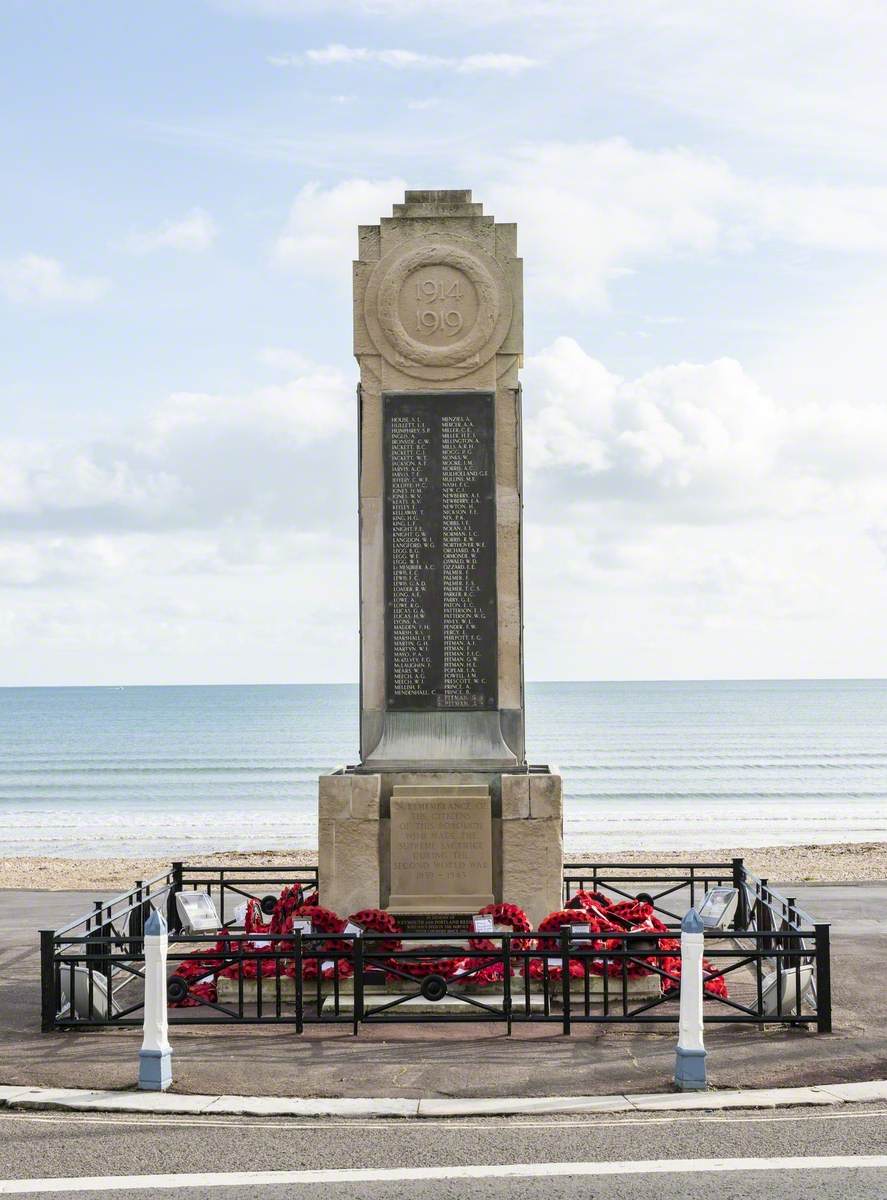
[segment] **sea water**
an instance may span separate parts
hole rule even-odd
[[[571,851],[682,849],[887,840],[887,680],[726,682],[538,683],[527,685],[527,736],[530,761],[559,767],[565,782],[565,845]],[[191,857],[216,850],[299,848],[316,846],[317,776],[357,757],[357,687],[346,685],[0,688],[0,855]]]

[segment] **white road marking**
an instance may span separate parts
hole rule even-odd
[[[586,1162],[568,1162],[403,1168],[332,1169],[318,1170],[163,1174],[153,1175],[58,1178],[0,1181],[0,1195],[39,1193],[73,1193],[91,1191],[155,1190],[222,1187],[391,1182],[411,1182],[489,1178],[548,1178],[556,1176],[594,1176],[672,1174],[697,1174],[887,1168],[887,1155],[859,1155],[855,1156],[690,1159]]]
[[[849,1107],[835,1110],[798,1110],[788,1114],[754,1113],[745,1114],[737,1110],[704,1111],[690,1110],[672,1115],[650,1115],[603,1119],[591,1113],[589,1119],[577,1118],[563,1119],[554,1114],[549,1120],[526,1121],[498,1118],[470,1121],[456,1118],[402,1119],[307,1120],[253,1117],[248,1125],[240,1118],[206,1117],[163,1114],[147,1115],[96,1113],[66,1110],[55,1113],[26,1111],[0,1111],[0,1121],[70,1124],[124,1125],[151,1129],[158,1125],[184,1129],[236,1128],[245,1135],[259,1133],[265,1130],[298,1129],[317,1130],[320,1124],[325,1129],[385,1129],[407,1132],[418,1132],[435,1128],[493,1131],[517,1129],[547,1130],[561,1132],[566,1129],[592,1130],[633,1126],[651,1126],[687,1122],[726,1124],[776,1123],[810,1121],[856,1120],[887,1118],[887,1109],[859,1111]]]

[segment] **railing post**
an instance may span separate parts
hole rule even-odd
[[[167,960],[168,940],[167,927],[160,913],[155,910],[145,924],[144,939],[144,1008],[143,1041],[139,1056],[138,1087],[143,1090],[164,1091],[172,1084],[171,1049],[168,1038],[167,987]]]
[[[769,894],[768,879],[760,879],[760,896],[759,900],[760,912],[758,925],[759,931],[768,932],[773,929],[772,911],[767,899]],[[760,939],[760,948],[769,953],[773,947],[773,938],[767,937]]]
[[[817,1004],[817,1032],[832,1033],[832,1011],[830,965],[830,925],[826,923],[816,923],[815,929],[816,1000]]]
[[[53,930],[40,930],[41,981],[41,1025],[42,1031],[46,1032],[54,1028],[57,1016],[56,999],[55,960],[55,935]]]
[[[746,873],[742,857],[733,857],[732,862],[732,883],[738,894],[738,901],[734,919],[733,927],[735,931],[745,930],[748,926],[748,914],[746,880]]]
[[[703,1090],[707,1087],[703,1033],[703,969],[704,927],[696,910],[691,908],[681,922],[681,970],[679,1030],[674,1081],[678,1091]]]
[[[560,936],[561,966],[562,974],[562,990],[563,1024],[562,1031],[564,1035],[571,1035],[571,979],[569,969],[570,940],[572,935],[572,925],[561,925]]]
[[[354,936],[352,944],[354,969],[353,982],[353,1033],[356,1037],[359,1033],[359,1027],[364,1015],[363,1008],[364,1004],[363,989],[364,963],[362,936]]]
[[[171,869],[172,878],[167,899],[167,913],[166,924],[169,929],[178,930],[180,926],[176,901],[176,895],[182,890],[183,862],[173,862]]]
[[[296,1032],[299,1036],[303,1033],[304,1023],[303,965],[302,944],[302,932],[300,928],[295,931],[296,935],[294,947],[295,955],[295,983],[296,1005]]]

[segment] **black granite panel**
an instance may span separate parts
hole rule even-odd
[[[389,710],[436,711],[497,709],[496,517],[495,496],[494,401],[493,393],[435,393],[388,394],[383,397],[385,492],[385,635],[386,703]]]

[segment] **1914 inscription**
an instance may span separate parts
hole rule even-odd
[[[493,406],[492,393],[433,393],[384,395],[386,646],[386,699],[388,710],[441,710],[496,709],[497,700],[496,531]]]

